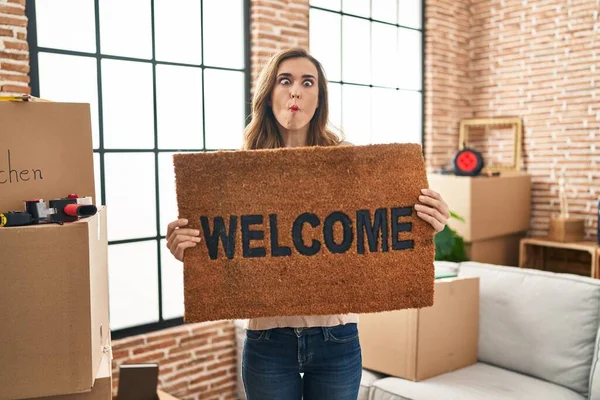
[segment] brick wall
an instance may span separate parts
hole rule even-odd
[[[426,3],[425,15],[426,21],[425,48],[425,132],[424,147],[427,164],[431,167],[439,167],[448,163],[458,146],[458,129],[459,121],[470,116],[470,99],[472,87],[468,74],[469,70],[469,37],[470,15],[470,0],[431,0]]]
[[[586,217],[588,239],[595,236],[597,202],[600,195],[600,158],[597,147],[600,143],[600,34],[599,22],[600,0],[552,0],[506,1],[473,0],[472,52],[471,73],[474,86],[473,110],[476,117],[504,115],[518,115],[523,117],[525,129],[523,155],[525,167],[533,176],[531,235],[546,234],[550,214],[559,210],[556,186],[550,178],[552,168],[565,168],[569,184],[569,210],[573,216]]]
[[[458,116],[476,117],[519,116],[524,120],[523,166],[533,177],[531,235],[546,235],[550,214],[559,211],[556,186],[551,178],[552,170],[564,168],[568,182],[569,209],[572,215],[586,219],[586,239],[595,240],[597,223],[597,203],[600,196],[600,157],[598,150],[600,143],[600,0],[471,0],[445,4],[437,0],[427,2],[427,92],[429,96],[426,120],[428,157],[428,165],[438,167],[443,165],[456,148],[458,135]],[[493,139],[488,144],[487,154],[496,154],[496,161],[507,161],[507,148],[511,143],[504,132],[489,132]],[[464,46],[464,33],[468,29],[468,67],[465,80],[465,54],[456,46]],[[460,45],[443,39],[452,35],[460,40]],[[465,85],[461,87],[451,86],[450,82]],[[449,13],[452,6],[459,13]],[[452,65],[438,65],[444,60]]]
[[[216,400],[235,399],[237,376],[235,334],[233,321],[220,321],[180,326],[144,335],[140,335],[112,341],[113,353],[113,395],[117,394],[119,366],[124,363],[140,363],[155,362],[159,364],[159,388],[172,395],[185,400]]]
[[[28,71],[29,73],[29,59],[27,39],[27,19],[25,15],[25,0],[0,0],[0,95],[30,94]]]

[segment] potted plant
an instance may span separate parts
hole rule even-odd
[[[436,234],[434,238],[435,250],[435,261],[445,261],[460,262],[469,260],[466,253],[464,241],[462,237],[457,232],[446,225],[443,230]],[[450,217],[464,222],[464,219],[450,210]]]

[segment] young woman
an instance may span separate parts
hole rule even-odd
[[[249,319],[242,363],[243,380],[248,400],[355,400],[358,394],[362,371],[362,358],[357,326],[358,316],[354,314],[297,316]],[[349,145],[328,129],[328,100],[327,83],[321,64],[303,49],[290,49],[275,54],[264,67],[258,80],[252,104],[252,120],[245,130],[245,140],[243,148],[247,150],[255,149],[285,147]],[[418,216],[431,224],[436,233],[442,230],[449,217],[448,207],[439,194],[429,189],[424,189],[415,207]],[[177,259],[182,260],[185,249],[196,246],[201,240],[198,230],[186,229],[187,220],[177,220],[168,225],[167,246]]]

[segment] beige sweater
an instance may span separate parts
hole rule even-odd
[[[247,321],[246,328],[252,330],[263,330],[284,327],[300,328],[315,327],[328,327],[350,323],[358,323],[358,314],[350,314],[326,315],[302,316],[292,316],[270,317],[266,317],[250,319]],[[339,145],[344,146],[352,146],[350,142],[344,141]]]

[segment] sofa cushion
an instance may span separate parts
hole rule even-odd
[[[370,400],[507,400],[529,400],[534,399],[555,400],[582,400],[586,398],[573,391],[558,385],[514,372],[482,363],[478,363],[471,366],[419,382],[415,382],[397,378],[386,378],[376,381],[373,385]]]
[[[560,274],[536,270],[468,262],[460,265],[459,276],[480,276],[480,317],[479,360],[491,364],[520,372],[567,387],[587,397],[590,372],[599,322],[600,281],[585,277],[567,274]]]
[[[357,400],[368,400],[371,388],[373,383],[378,380],[386,376],[386,375],[373,371],[368,370],[363,368],[359,391],[358,395]]]

